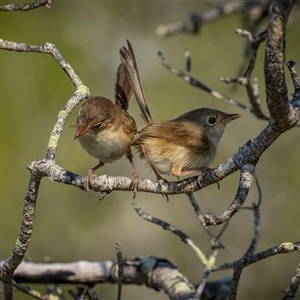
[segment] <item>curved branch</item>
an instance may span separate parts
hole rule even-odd
[[[222,224],[223,223],[233,216],[241,207],[246,199],[252,183],[254,170],[255,170],[254,166],[249,164],[245,164],[241,169],[239,187],[236,194],[235,198],[227,210],[218,216],[216,216],[213,214],[208,214],[203,216],[203,220],[202,225],[205,226]]]
[[[228,222],[227,222],[220,232],[216,235],[212,232],[210,231],[208,227],[203,227],[205,231],[206,231],[212,240],[213,243],[212,248],[221,247],[219,248],[224,248],[224,244],[223,246],[220,239],[223,233],[226,229]],[[196,216],[200,223],[201,225],[203,222],[203,214],[197,201],[193,193],[186,193],[186,197],[187,196],[189,200],[191,205],[193,206]]]
[[[90,95],[89,89],[85,86],[81,85],[77,87],[77,89],[73,95],[67,102],[65,106],[62,111],[60,111],[57,117],[57,120],[51,133],[50,136],[46,152],[45,160],[55,160],[58,145],[63,129],[64,126],[67,120],[71,113],[78,104],[84,99]]]
[[[206,257],[199,247],[197,247],[191,238],[182,231],[174,226],[162,220],[152,216],[144,212],[139,206],[134,203],[133,202],[133,207],[137,214],[145,220],[152,223],[162,227],[165,230],[167,230],[173,233],[179,237],[184,243],[191,247],[191,248],[196,254],[203,265],[206,266],[210,263],[209,262],[206,258]]]

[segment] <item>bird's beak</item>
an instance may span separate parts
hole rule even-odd
[[[223,123],[227,124],[228,123],[232,121],[233,120],[240,118],[242,116],[239,114],[226,114],[228,115],[224,118]]]
[[[74,137],[74,140],[83,135],[88,131],[88,127],[77,127],[77,130]]]

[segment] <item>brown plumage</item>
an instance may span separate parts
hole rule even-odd
[[[155,173],[161,184],[164,180],[160,174],[165,174],[177,176],[188,174],[197,171],[201,171],[208,168],[216,155],[218,143],[222,136],[227,123],[240,117],[240,114],[228,114],[218,110],[207,108],[201,108],[190,111],[172,120],[160,122],[153,122],[150,112],[147,105],[140,79],[136,61],[132,47],[127,40],[128,48],[123,47],[120,51],[120,55],[124,70],[132,87],[136,99],[139,105],[142,117],[146,123],[145,127],[138,131],[133,140],[131,145],[135,146],[141,157],[147,161]],[[202,177],[200,173],[199,180],[199,184]]]
[[[129,82],[124,72],[123,66],[119,65],[117,72],[117,76],[115,86],[115,103],[101,96],[91,96],[83,103],[78,112],[77,121],[77,128],[74,139],[78,139],[84,149],[91,155],[99,160],[99,164],[89,170],[86,175],[85,186],[85,190],[89,191],[89,185],[93,172],[107,163],[111,163],[119,159],[125,154],[127,158],[130,162],[133,168],[132,181],[135,197],[138,187],[138,173],[134,165],[132,158],[132,153],[130,147],[134,134],[137,130],[135,120],[128,114],[127,110],[133,95],[133,91]]]

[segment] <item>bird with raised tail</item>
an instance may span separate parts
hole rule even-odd
[[[88,192],[91,179],[93,172],[107,163],[111,163],[119,159],[125,154],[133,169],[133,173],[131,179],[134,192],[134,197],[138,189],[138,181],[139,177],[132,158],[132,153],[130,148],[133,137],[137,130],[135,120],[128,114],[127,110],[133,95],[132,89],[127,77],[124,72],[123,66],[119,65],[117,72],[117,77],[115,85],[115,103],[101,96],[91,96],[82,104],[78,112],[77,119],[77,127],[74,139],[78,139],[83,148],[92,156],[98,159],[99,163],[94,167],[87,171],[84,185],[84,189]]]
[[[139,74],[135,57],[131,44],[127,40],[127,48],[123,47],[120,51],[120,58],[126,74],[131,85],[140,109],[142,117],[146,124],[143,128],[136,133],[131,144],[136,148],[139,153],[141,158],[146,160],[155,173],[161,185],[164,181],[160,174],[174,175],[175,176],[186,175],[198,171],[202,171],[208,168],[216,156],[218,144],[228,123],[240,117],[240,114],[230,114],[217,110],[209,108],[200,108],[187,112],[172,120],[159,122],[153,122],[149,109],[147,105]],[[202,173],[199,174],[198,181],[201,186]]]

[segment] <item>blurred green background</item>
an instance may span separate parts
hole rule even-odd
[[[245,40],[234,33],[234,29],[242,27],[240,16],[234,15],[203,26],[199,35],[183,34],[163,39],[155,35],[157,26],[180,19],[188,19],[189,13],[209,8],[208,3],[190,2],[93,2],[55,1],[50,9],[42,8],[26,12],[1,12],[0,25],[2,39],[30,44],[42,45],[46,42],[54,43],[64,57],[72,66],[93,95],[100,95],[113,99],[116,68],[119,63],[119,49],[129,39],[134,47],[145,92],[154,120],[167,120],[189,110],[201,107],[212,107],[232,113],[241,113],[243,117],[229,125],[219,145],[219,152],[212,166],[218,165],[237,151],[238,147],[257,136],[267,124],[239,109],[210,96],[170,74],[160,63],[157,52],[161,50],[174,67],[181,69],[185,64],[183,48],[189,48],[192,56],[192,75],[214,89],[247,105],[248,101],[244,88],[240,87],[234,93],[231,87],[218,81],[221,76],[235,76],[241,63]],[[195,284],[199,281],[203,268],[191,249],[170,233],[139,218],[132,209],[132,193],[113,192],[99,203],[97,193],[92,193],[92,199],[79,189],[43,180],[40,188],[35,225],[32,238],[27,254],[36,262],[42,262],[45,256],[50,256],[54,262],[70,262],[80,260],[100,261],[115,258],[115,243],[120,242],[124,257],[131,258],[140,255],[152,255],[169,259]],[[58,114],[74,91],[74,87],[52,57],[48,55],[0,51],[0,75],[1,97],[0,105],[1,201],[0,220],[1,260],[8,257],[19,233],[24,198],[30,175],[26,167],[29,162],[44,157],[49,136]],[[262,231],[257,251],[285,242],[299,240],[299,185],[296,167],[299,163],[299,128],[286,133],[262,156],[257,169],[263,192],[263,202],[261,207]],[[246,268],[243,274],[238,293],[238,299],[276,299],[287,286],[299,260],[299,254],[279,255]],[[170,196],[170,203],[159,195],[140,193],[135,201],[145,211],[178,227],[191,237],[198,246],[205,252],[209,249],[210,241],[196,219],[192,208],[184,195]],[[241,211],[233,217],[222,241],[226,247],[218,256],[218,264],[234,260],[243,255],[249,244],[253,230],[252,212]],[[74,112],[64,129],[57,156],[57,164],[77,174],[83,174],[98,162],[84,151],[78,142],[73,140],[76,112]],[[195,194],[204,212],[220,213],[228,207],[235,195],[240,175],[236,173],[222,181],[220,191],[215,184]],[[300,62],[299,42],[300,38],[299,21],[295,20],[288,28],[287,45],[287,58]],[[123,299],[167,299],[165,295],[143,287],[123,286]],[[127,160],[123,158],[112,165],[107,165],[95,173],[130,176],[131,168]],[[263,108],[266,114],[263,72],[264,43],[260,50],[254,74],[259,79],[260,93]],[[117,285],[103,285],[95,287],[101,299],[116,299]],[[136,155],[135,160],[142,178],[156,178]],[[139,128],[143,125],[135,101],[129,111],[136,118]],[[257,200],[257,190],[254,185],[246,201],[248,205]],[[231,275],[232,271],[213,273],[211,280]],[[30,299],[20,293],[16,293],[16,299]],[[288,74],[289,93],[294,93]],[[211,229],[218,233],[220,227]]]

